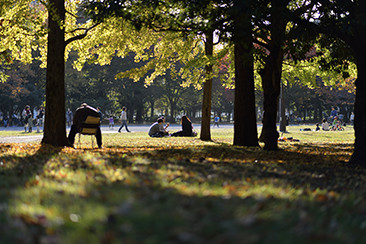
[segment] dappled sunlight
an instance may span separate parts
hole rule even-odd
[[[322,143],[301,140],[297,142],[280,142],[280,150],[270,152],[257,148],[231,146],[231,135],[224,136],[225,130],[220,131],[221,135],[210,142],[203,142],[196,138],[151,138],[139,133],[129,134],[105,135],[103,149],[90,148],[87,143],[83,149],[46,147],[38,144],[1,144],[0,149],[2,165],[0,171],[4,178],[0,182],[4,187],[0,192],[0,218],[2,209],[7,209],[9,226],[20,226],[25,236],[29,235],[31,229],[35,227],[34,238],[54,238],[62,243],[76,243],[87,240],[91,243],[99,243],[103,240],[138,240],[142,236],[154,239],[157,243],[172,239],[187,238],[192,241],[198,240],[241,239],[251,234],[254,242],[265,239],[260,234],[263,230],[270,236],[280,238],[279,232],[273,229],[273,225],[308,238],[309,227],[312,233],[333,233],[332,224],[335,220],[344,235],[352,236],[354,232],[346,231],[348,225],[352,225],[350,220],[340,222],[328,217],[318,219],[319,215],[342,216],[346,213],[337,209],[344,208],[349,209],[347,214],[355,218],[366,209],[363,207],[366,188],[365,170],[360,168],[349,168],[346,162],[353,149],[353,143],[323,141]],[[359,217],[355,221],[360,227],[365,220]],[[311,228],[315,226],[323,226],[318,230]],[[293,136],[300,137],[301,133],[297,132]],[[185,233],[190,233],[188,238]]]

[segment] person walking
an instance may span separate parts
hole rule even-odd
[[[37,133],[40,133],[40,127],[43,127],[44,114],[45,112],[43,106],[39,106],[41,107],[39,108],[37,116],[36,115],[37,121]]]
[[[220,119],[218,115],[217,114],[214,118],[214,123],[213,127],[215,127],[215,124],[219,129],[219,121]]]
[[[67,126],[70,127],[71,127],[73,118],[73,114],[71,110],[70,109],[69,107],[66,113],[66,118]]]
[[[125,126],[127,132],[132,132],[128,129],[127,122],[127,118],[126,107],[124,107],[122,108],[121,117],[121,121],[122,123],[119,129],[118,130],[119,133],[121,133],[121,129]]]
[[[104,116],[102,112],[101,113],[101,108],[99,107],[97,107],[97,111],[99,115],[101,124],[102,124],[103,120],[103,116]]]
[[[351,111],[350,120],[351,125],[354,125],[354,120],[355,116],[353,111],[352,113]]]
[[[26,105],[24,111],[23,109],[22,115],[24,123],[24,129],[26,133],[27,131],[27,126],[28,128],[28,132],[30,133],[32,132],[33,122],[32,113],[29,105]]]
[[[114,127],[114,119],[113,115],[110,115],[109,120],[109,129],[112,129],[113,131]]]

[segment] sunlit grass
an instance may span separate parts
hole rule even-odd
[[[37,143],[27,144],[0,144],[0,243],[25,243],[30,237],[37,242],[79,243],[242,243],[244,239],[246,243],[308,243],[318,240],[328,243],[360,243],[365,240],[366,217],[362,214],[366,211],[366,181],[364,169],[347,167],[347,161],[352,153],[354,136],[352,127],[347,127],[344,132],[299,131],[307,126],[290,126],[282,136],[297,138],[299,142],[284,141],[279,143],[280,151],[267,152],[260,149],[232,146],[233,129],[216,128],[211,130],[213,142],[202,142],[199,137],[179,138],[172,137],[151,138],[144,132],[103,134],[103,149],[92,148],[90,136],[81,136],[81,149],[42,147]]]

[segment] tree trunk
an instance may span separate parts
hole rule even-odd
[[[170,122],[175,123],[175,113],[177,105],[176,101],[175,100],[177,99],[172,99],[168,100],[170,101],[170,115],[171,119],[170,117]]]
[[[365,49],[365,46],[361,44],[361,49],[355,52],[363,55],[357,55],[357,62],[358,77],[356,81],[356,96],[354,108],[354,112],[355,116],[354,123],[355,136],[354,151],[352,156],[350,160],[350,163],[358,164],[366,167],[366,112],[365,114],[366,108],[366,58],[365,53],[366,55],[366,50],[362,52],[362,49]]]
[[[270,54],[267,56],[264,67],[261,71],[262,84],[264,97],[263,108],[264,111],[263,116],[263,126],[260,138],[259,139],[265,143],[264,150],[278,150],[278,134],[276,125],[277,119],[278,104],[281,86],[282,67],[283,59],[283,53],[282,46],[284,42],[286,27],[286,21],[281,16],[282,11],[286,11],[282,8],[286,8],[285,4],[278,2],[273,2],[272,8],[277,9],[277,11],[272,13],[271,34],[271,41],[269,44],[269,48]],[[282,113],[278,115],[283,121],[286,118],[282,118]],[[284,100],[282,105],[280,106],[284,106]],[[279,12],[278,9],[282,9]],[[284,130],[286,128],[280,128]]]
[[[201,128],[200,139],[206,141],[210,141],[211,139],[210,127],[211,115],[211,108],[212,86],[212,65],[205,65],[206,75],[204,84],[203,89],[202,113]],[[213,34],[212,32],[210,33],[206,33],[205,52],[205,53],[208,57],[212,57],[213,53]]]
[[[142,123],[143,121],[142,116],[143,112],[144,108],[143,110],[143,105],[141,104],[139,104],[136,109],[136,122],[138,123]]]
[[[274,50],[272,50],[268,57],[264,68],[261,72],[262,84],[264,97],[263,108],[264,111],[263,116],[263,126],[260,138],[260,142],[261,141],[265,143],[264,150],[278,150],[278,138],[277,125],[276,127],[277,117],[278,102],[280,91],[280,79],[276,79],[274,76],[276,59],[278,58]]]
[[[151,119],[154,115],[154,105],[156,103],[152,100],[150,101],[151,107],[151,113],[150,117]]]
[[[65,107],[65,91],[64,72],[65,74],[64,57],[65,46],[64,37],[63,21],[65,18],[65,13],[64,0],[49,0],[49,27],[48,38],[47,61],[46,86],[46,107],[45,112],[44,135],[41,143],[49,144],[55,146],[64,146],[68,145],[66,134]]]
[[[255,107],[254,80],[252,46],[249,29],[246,29],[248,34],[245,38],[235,38],[234,54],[235,56],[235,87],[234,110],[234,140],[233,144],[239,146],[259,146],[258,141]],[[251,24],[248,25],[251,29]]]
[[[285,100],[284,87],[283,82],[280,81],[280,115],[280,132],[286,132],[286,125],[287,121],[286,119],[286,115],[285,110],[286,112],[285,105]],[[281,63],[282,63],[282,59],[281,58]],[[281,65],[281,69],[282,69],[282,64]],[[280,72],[282,74],[281,70]]]

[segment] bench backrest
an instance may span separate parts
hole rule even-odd
[[[81,134],[94,135],[96,134],[97,130],[100,125],[100,117],[96,117],[88,115],[86,119],[81,125],[80,132]]]

